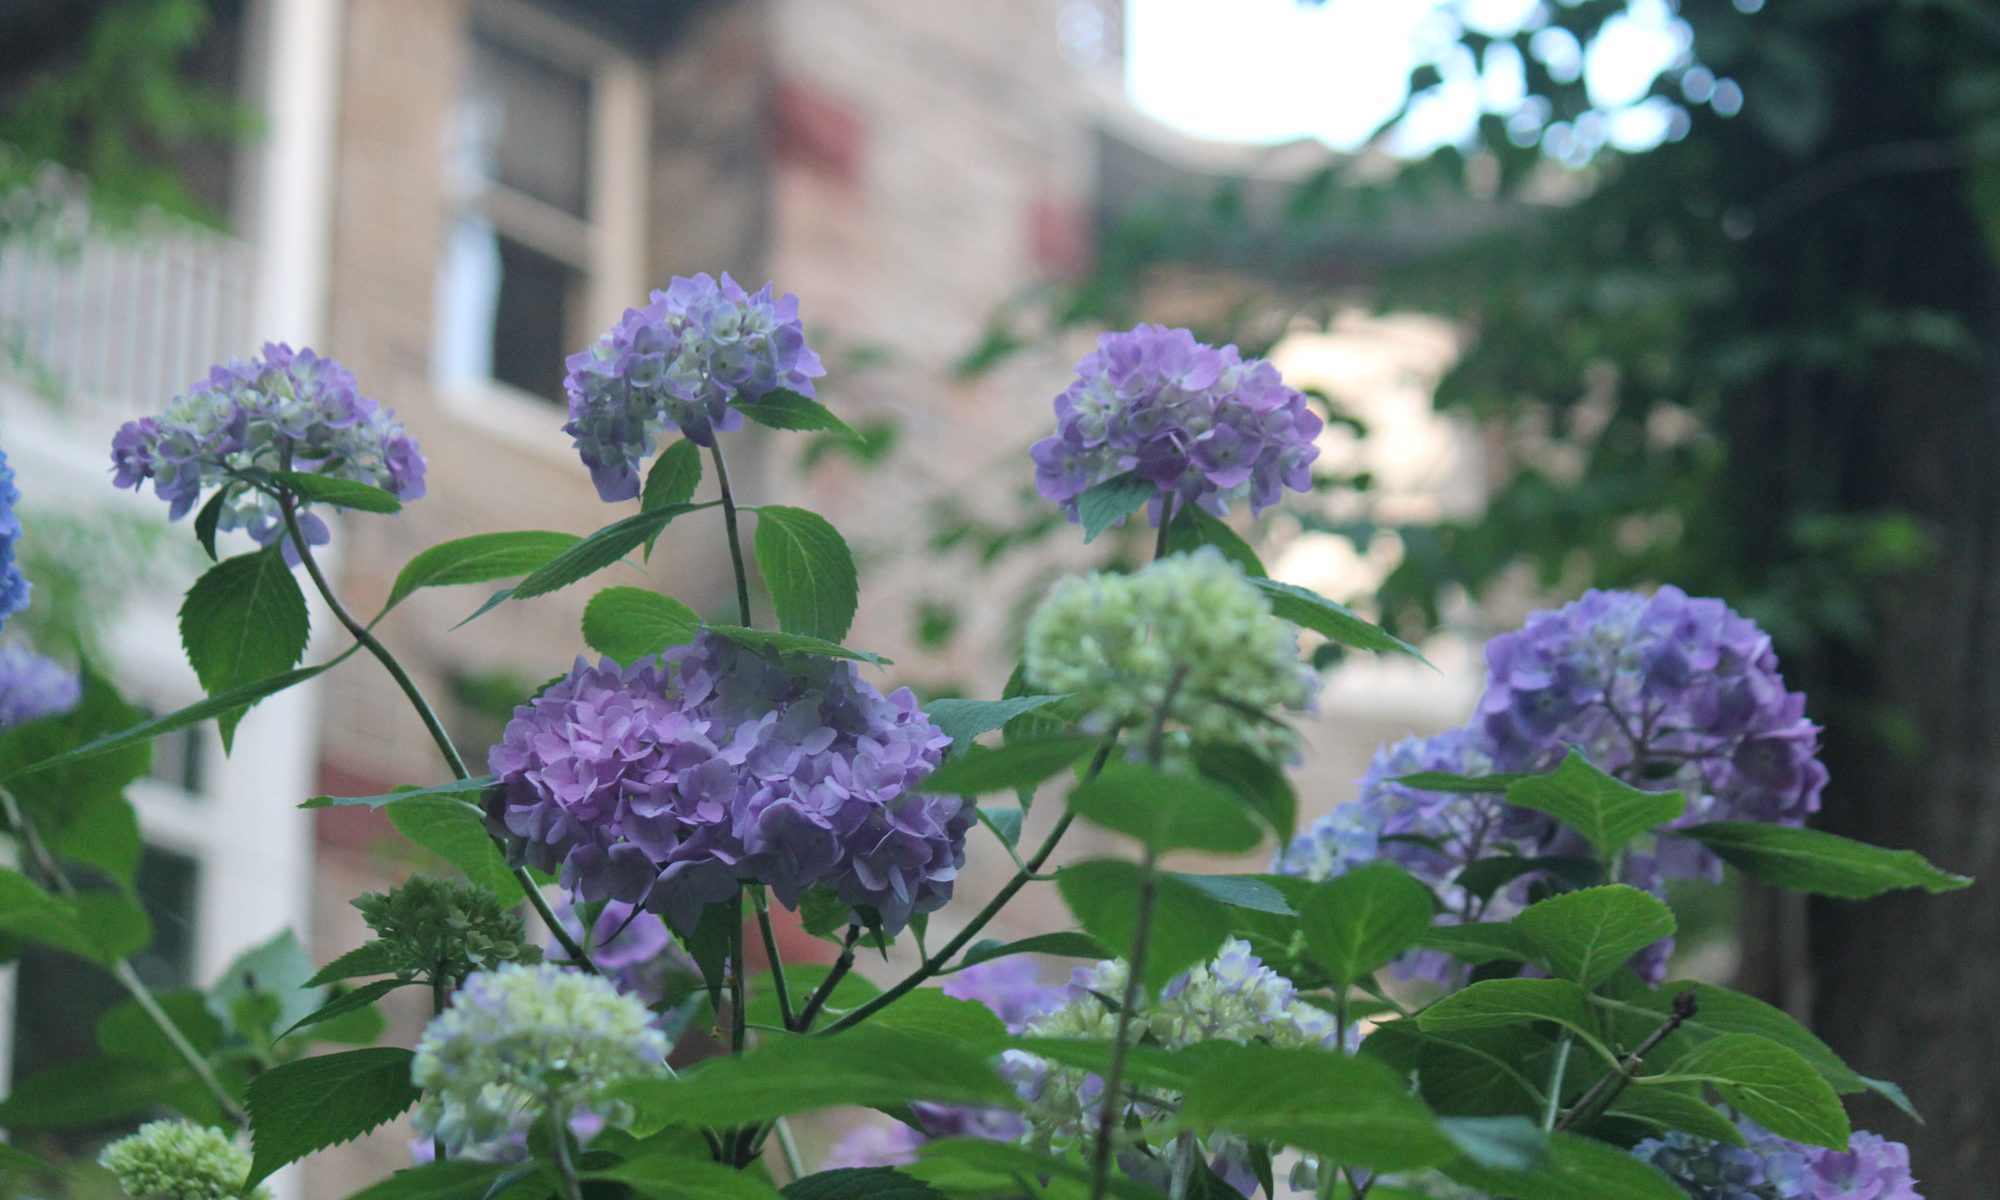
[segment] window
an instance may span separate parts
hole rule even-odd
[[[435,368],[449,395],[477,395],[485,409],[527,398],[552,404],[562,403],[563,358],[583,347],[627,306],[643,299],[643,221],[646,141],[643,76],[636,62],[547,10],[502,0],[477,5],[470,28],[459,104],[452,121],[446,192],[453,207],[438,278]],[[546,411],[533,418],[546,428]]]

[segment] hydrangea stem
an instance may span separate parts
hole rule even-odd
[[[1113,1136],[1122,1106],[1121,1098],[1134,1014],[1139,1002],[1151,936],[1157,890],[1157,865],[1155,852],[1149,846],[1141,862],[1132,947],[1127,959],[1127,977],[1121,998],[1091,1156],[1091,1200],[1102,1200],[1109,1183]]]
[[[808,998],[790,1026],[795,1032],[806,1032],[839,983],[852,968],[855,958],[855,950],[862,931],[858,924],[849,924],[839,956],[821,983]]]
[[[1175,506],[1176,496],[1172,493],[1168,493],[1163,500],[1160,521],[1154,548],[1154,561],[1167,557],[1171,525],[1176,510]]]
[[[769,911],[765,888],[760,884],[749,887],[764,947],[772,974],[773,984],[782,1024],[787,1028],[793,1027],[794,1015],[783,963]]]
[[[246,1113],[220,1081],[206,1057],[199,1052],[160,1005],[150,989],[137,974],[126,957],[120,956],[109,964],[110,973],[152,1023],[210,1095],[225,1118],[239,1127],[246,1122]],[[0,810],[36,865],[65,899],[75,899],[79,893],[60,863],[40,837],[37,828],[12,792],[0,787]]]
[[[734,575],[741,624],[748,628],[753,623],[746,567],[739,534],[738,512],[724,458],[719,442],[710,445],[712,460],[716,471],[727,539]]]
[[[1646,1056],[1685,1022],[1695,1016],[1698,1008],[1698,992],[1690,989],[1675,996],[1670,1014],[1644,1041],[1596,1082],[1552,1127],[1556,1131],[1568,1131],[1591,1120],[1608,1108],[1635,1076]]]
[[[570,1149],[570,1135],[565,1117],[558,1107],[550,1107],[549,1112],[554,1153],[564,1200],[583,1200],[582,1185]]]
[[[1555,1059],[1552,1067],[1545,1100],[1542,1127],[1546,1131],[1553,1131],[1561,1108],[1561,1096],[1567,1061],[1573,1045],[1572,1038],[1565,1032],[1558,1041]]]
[[[421,720],[456,779],[463,780],[471,777],[464,760],[420,689],[392,653],[344,607],[319,566],[299,526],[296,498],[282,490],[271,493],[280,505],[288,535],[319,594],[337,620],[361,646],[371,653],[395,682]],[[586,952],[559,920],[525,867],[514,867],[512,873],[524,895],[572,963],[595,975],[598,971]]]

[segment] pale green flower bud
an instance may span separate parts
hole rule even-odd
[[[112,1173],[130,1200],[244,1200],[268,1200],[263,1187],[247,1193],[244,1185],[252,1165],[251,1155],[222,1131],[182,1120],[161,1120],[144,1125],[134,1133],[105,1147],[98,1162]]]

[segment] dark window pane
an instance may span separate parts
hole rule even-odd
[[[193,727],[158,737],[154,742],[154,751],[150,771],[152,777],[182,790],[199,799],[203,792],[206,744],[206,733],[202,727]]]
[[[555,403],[563,402],[564,358],[573,351],[575,315],[579,312],[585,283],[581,271],[502,236],[498,240],[501,265],[499,296],[494,318],[492,364],[493,378]]]
[[[482,166],[493,180],[579,217],[587,216],[589,160],[590,80],[479,34],[472,43],[470,97],[483,150]]]

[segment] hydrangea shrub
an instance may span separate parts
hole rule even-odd
[[[1054,404],[1055,430],[1019,466],[1091,539],[1144,507],[1158,532],[1150,564],[1061,577],[1031,613],[1021,663],[1002,696],[932,700],[881,683],[882,657],[843,643],[860,598],[853,555],[824,516],[735,495],[725,461],[744,425],[838,433],[797,298],[704,275],[673,281],[568,362],[569,435],[600,497],[642,504],[581,540],[535,532],[461,537],[413,558],[371,620],[353,614],[315,559],[334,510],[391,515],[425,488],[417,442],[331,358],[282,346],[225,367],[116,434],[111,482],[152,488],[215,556],[217,535],[239,529],[266,549],[216,562],[182,607],[182,635],[207,699],[148,721],[71,667],[16,644],[0,646],[0,798],[19,867],[3,867],[10,934],[109,966],[133,1001],[105,1022],[103,1059],[21,1081],[0,1112],[9,1132],[173,1114],[109,1145],[101,1160],[128,1197],[254,1197],[287,1166],[413,1113],[413,1164],[359,1193],[366,1200],[623,1196],[834,1197],[1580,1197],[1900,1200],[1920,1194],[1905,1146],[1849,1124],[1843,1095],[1900,1090],[1854,1073],[1819,1037],[1755,998],[1673,976],[1677,919],[1666,888],[1714,888],[1728,872],[1845,900],[1967,883],[1919,858],[1809,829],[1829,781],[1804,696],[1787,688],[1769,637],[1723,603],[1678,592],[1590,593],[1490,642],[1483,691],[1458,727],[1382,748],[1350,801],[1296,829],[1302,738],[1322,682],[1304,644],[1418,653],[1330,599],[1275,579],[1217,516],[1310,490],[1320,416],[1269,364],[1156,325],[1105,335]],[[358,649],[389,675],[438,753],[437,773],[384,796],[271,799],[376,807],[463,877],[423,874],[355,901],[372,937],[316,969],[288,938],[252,950],[206,993],[155,997],[132,967],[131,862],[109,849],[153,736],[211,718],[228,733],[247,706],[340,665]],[[710,521],[733,567],[737,620],[715,622],[648,588],[607,587],[585,607],[589,657],[519,702],[497,745],[460,748],[374,627],[417,589],[505,584],[485,605],[532,603],[624,560],[673,521]],[[1070,919],[1012,943],[981,935],[1022,891],[1054,887]],[[804,1160],[789,1119],[842,1105],[878,1110],[816,1165]],[[0,456],[0,620],[28,598],[12,559],[18,494]],[[354,645],[302,667],[309,586]],[[427,998],[432,1018],[416,1037],[391,1037],[377,1003],[406,987]],[[831,964],[784,964],[775,928],[787,919],[828,940]],[[1115,836],[1116,853],[1055,857],[1078,822]],[[958,896],[973,855],[1002,865],[991,895]],[[860,980],[859,956],[907,948],[882,985]],[[1253,856],[1236,872],[1192,871],[1187,856]],[[755,619],[752,559],[777,623]],[[61,1174],[18,1148],[0,1166]],[[707,456],[716,499],[696,501]]]

